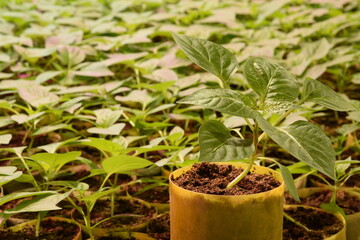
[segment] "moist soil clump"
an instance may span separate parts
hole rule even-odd
[[[309,196],[305,198],[300,198],[301,202],[296,202],[292,197],[287,194],[285,196],[286,200],[286,204],[296,204],[310,206],[319,208],[321,204],[325,203],[329,203],[333,194],[334,193],[330,190],[326,191],[316,192]],[[360,212],[360,199],[354,196],[349,195],[347,192],[339,190],[338,192],[337,190],[337,195],[336,202],[338,206],[342,208],[346,215],[356,214],[354,213]]]
[[[149,236],[154,238],[157,240],[170,240],[170,216],[169,212],[167,212],[154,219],[152,219],[149,223],[147,227],[147,232]]]
[[[284,210],[288,215],[305,226],[312,231],[307,231],[303,228],[295,224],[284,217],[283,230],[283,240],[319,240],[327,238],[339,232],[344,226],[342,222],[337,217],[322,210],[318,209],[309,209],[302,207],[298,207],[295,209],[288,209]]]
[[[232,165],[221,165],[203,162],[203,163],[195,163],[191,169],[176,179],[171,179],[175,184],[185,189],[196,192],[208,194],[221,195],[246,195],[259,193],[268,191],[280,186],[280,182],[270,175],[251,173],[246,176],[232,188],[226,188],[227,185],[240,174],[243,170],[242,168],[238,168]]]
[[[40,233],[39,237],[35,237],[35,226],[29,226],[25,227],[19,232],[13,232],[9,230],[0,230],[0,239],[13,240],[17,240],[21,239],[32,240],[48,239],[55,240],[72,240],[76,234],[80,231],[80,227],[75,224],[59,221],[55,221],[50,219],[46,219],[41,222]]]

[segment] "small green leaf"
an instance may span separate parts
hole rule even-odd
[[[85,145],[93,147],[98,149],[102,151],[108,152],[113,155],[117,155],[122,154],[125,149],[120,145],[114,142],[108,140],[97,138],[90,138],[79,142],[83,145]]]
[[[256,111],[251,108],[254,106],[253,100],[246,96],[233,90],[225,89],[201,89],[190,95],[178,101],[178,103],[199,105],[200,106],[221,112],[236,116],[247,118],[256,118]]]
[[[17,171],[16,172],[17,168],[13,166],[3,166],[5,167],[0,167],[0,186],[1,186],[15,179],[16,179],[22,175],[22,173],[21,171]]]
[[[79,156],[80,158],[81,152],[79,151],[71,151],[73,152],[61,153],[40,153],[32,155],[31,158],[32,159],[38,163],[45,171],[52,172],[57,172],[61,167],[67,163],[76,160]]]
[[[96,123],[99,127],[106,128],[107,128],[113,125],[121,116],[123,112],[122,110],[114,110],[114,111],[110,109],[97,109],[99,110],[95,110],[94,113],[96,116]]]
[[[230,76],[238,66],[238,63],[234,55],[228,50],[220,45],[214,43],[206,40],[200,39],[193,37],[173,33],[173,37],[176,42],[191,60],[198,65],[203,68],[207,71],[213,74],[223,81],[224,83],[228,84]]]
[[[2,134],[4,135],[0,135],[0,144],[9,144],[10,140],[12,139],[12,135],[10,134]]]
[[[297,121],[288,126],[280,128],[274,127],[259,115],[256,119],[260,127],[269,137],[295,157],[301,161],[302,161],[333,179],[336,179],[334,170],[335,168],[335,153],[330,140],[322,130],[317,126],[309,122],[303,121]]]
[[[99,134],[110,135],[119,135],[122,130],[125,126],[125,124],[123,123],[118,123],[116,124],[115,124],[106,128],[102,128],[98,127],[90,128],[87,130],[89,133]]]
[[[42,127],[38,129],[33,133],[32,132],[32,136],[40,135],[43,134],[56,131],[57,130],[65,128],[69,126],[70,125],[64,124],[58,124],[56,125],[51,125]]]
[[[307,101],[314,102],[318,104],[333,110],[338,111],[346,111],[355,110],[355,109],[350,102],[346,101],[343,97],[327,86],[320,82],[311,78],[306,78],[304,81],[304,97]]]
[[[279,163],[275,163],[279,166],[281,174],[283,178],[288,191],[296,201],[300,201],[294,181],[291,173],[288,168],[284,166]]]
[[[200,127],[199,132],[200,152],[200,156],[199,161],[205,161],[210,162],[240,160],[248,157],[253,153],[254,149],[251,141],[232,137],[229,131],[222,123],[215,120],[209,120]]]
[[[50,90],[40,86],[36,86],[32,87],[18,88],[18,92],[20,97],[25,101],[31,105],[37,108],[41,106],[42,105],[47,105],[55,103],[59,101],[59,97],[54,93],[48,91]]]
[[[297,97],[299,92],[299,88],[295,78],[282,66],[270,60],[258,57],[251,57],[247,59],[244,65],[243,71],[246,79],[255,92],[259,95],[263,102],[267,100],[285,102],[290,102],[294,101]]]
[[[17,199],[23,198],[40,195],[45,195],[56,194],[56,192],[52,191],[42,191],[40,192],[22,192],[6,194],[5,196],[1,197],[0,198],[0,206],[10,201]]]
[[[340,207],[335,203],[324,203],[320,205],[321,209],[331,212],[336,213],[340,213],[345,219],[346,217],[346,215],[342,208]]]
[[[145,159],[133,156],[127,155],[118,155],[120,156],[115,156],[105,159],[102,163],[103,168],[108,175],[115,173],[120,173],[146,167],[153,164],[153,163]]]
[[[25,200],[18,204],[14,210],[4,210],[5,214],[12,214],[26,212],[35,212],[44,211],[57,210],[62,209],[59,207],[55,205],[59,203],[59,202],[66,198],[70,193],[70,192],[62,194],[40,195],[38,196],[34,199],[29,200]]]
[[[48,72],[44,72],[38,75],[35,80],[36,83],[41,84],[45,82],[50,79],[54,78],[55,77],[61,73],[61,71],[46,71]]]

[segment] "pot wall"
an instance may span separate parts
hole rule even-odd
[[[282,184],[277,188],[267,192],[257,194],[236,196],[224,196],[205,194],[193,192],[179,187],[171,181],[172,176],[176,178],[192,167],[187,167],[176,170],[170,175],[170,202],[171,240],[257,240],[282,240],[282,229],[283,217],[282,215],[284,199],[284,184],[281,175],[277,172],[264,167],[255,166],[251,171],[262,174],[273,175]],[[240,163],[219,163],[222,164],[232,164],[232,165],[245,168],[248,164]]]

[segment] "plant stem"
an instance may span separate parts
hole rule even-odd
[[[301,223],[297,221],[293,218],[284,212],[283,211],[283,216],[287,219],[295,224],[300,227],[304,229],[309,232],[310,232],[314,231],[308,228],[304,225]]]
[[[253,139],[254,151],[250,158],[250,161],[248,165],[245,170],[232,181],[228,184],[226,188],[230,188],[234,186],[248,174],[252,168],[253,165],[255,160],[256,160],[257,151],[258,141],[258,125],[256,121],[255,120],[255,125],[253,129],[254,129],[253,134]]]
[[[37,191],[41,191],[41,190],[36,181],[30,170],[30,169],[25,160],[21,155],[22,154],[17,154],[16,152],[16,154],[20,159],[23,164],[29,175],[32,179],[34,187],[36,190]]]
[[[40,230],[41,216],[39,211],[37,215],[37,220],[36,224],[35,233],[36,238],[40,237],[39,236]]]

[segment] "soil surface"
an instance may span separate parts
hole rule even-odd
[[[47,239],[56,240],[72,240],[77,233],[81,230],[79,226],[70,223],[50,220],[42,220],[40,230],[40,234],[39,238],[35,237],[35,226],[31,226],[25,227],[19,232],[14,232],[3,230],[0,231],[0,239],[13,240],[18,240],[22,239],[31,240]]]
[[[339,232],[344,226],[342,222],[337,218],[333,215],[319,209],[308,209],[301,207],[296,208],[298,209],[289,209],[284,211],[294,219],[302,224],[312,231],[307,231],[301,227],[297,225],[285,218],[284,219],[283,240],[320,240],[331,236]]]
[[[221,165],[205,162],[194,164],[190,170],[176,179],[171,179],[175,184],[185,189],[201,193],[220,195],[246,195],[259,193],[268,191],[280,186],[280,182],[271,176],[253,173],[247,175],[237,184],[233,187],[227,189],[226,186],[244,170],[230,165]]]
[[[285,194],[286,202],[286,204],[296,204],[309,206],[316,207],[320,207],[321,204],[325,203],[329,203],[333,194],[333,192],[329,190],[327,191],[317,192],[305,198],[300,198],[301,202],[296,202],[292,197],[287,194]],[[337,192],[337,196],[336,201],[337,205],[343,209],[346,215],[354,214],[355,213],[360,212],[360,199],[356,197],[352,196],[351,196],[346,192],[341,190]]]
[[[170,216],[169,212],[167,212],[150,221],[147,228],[147,232],[149,236],[154,238],[158,240],[170,240]]]

